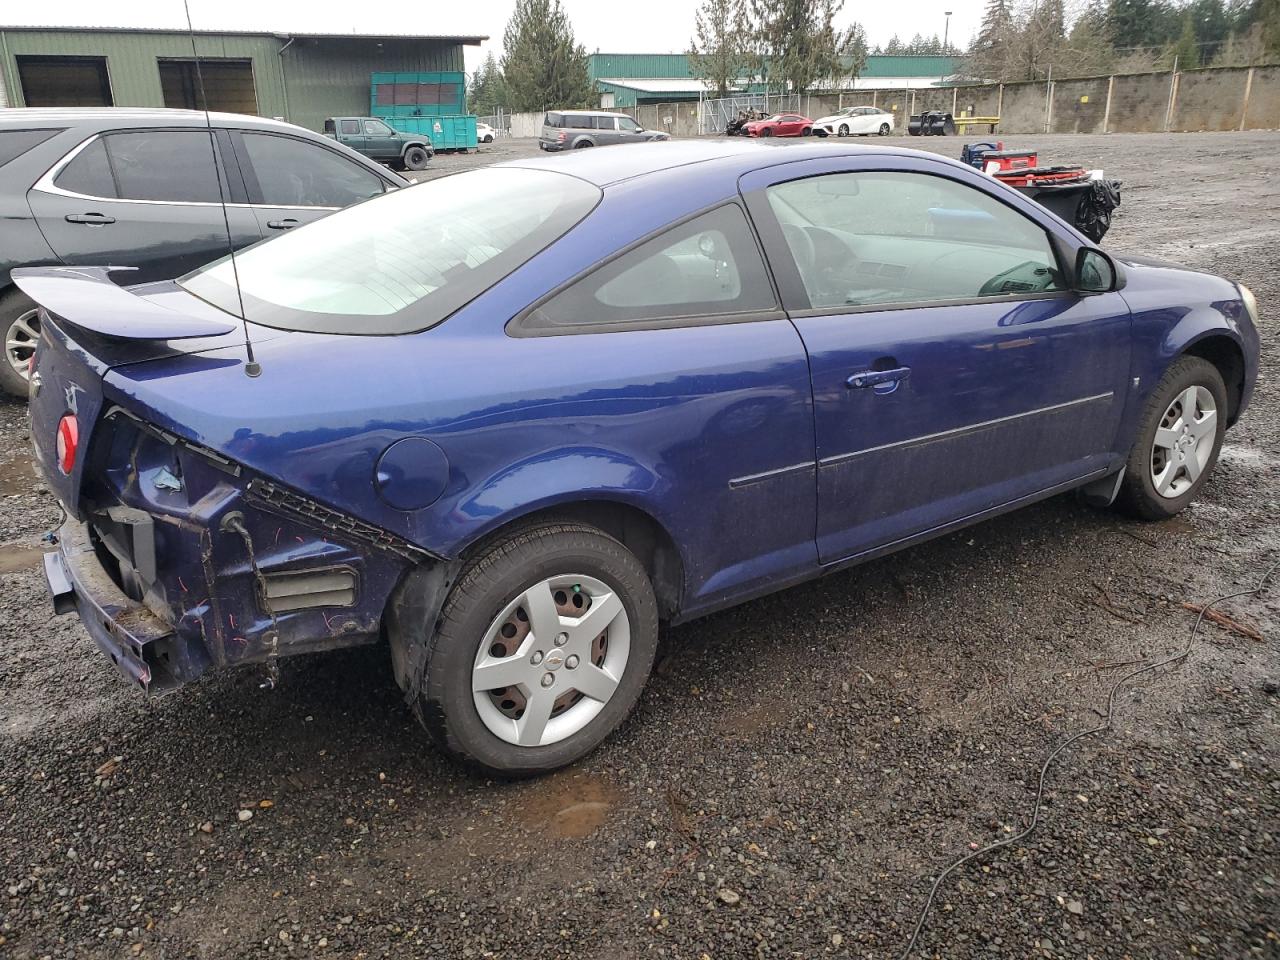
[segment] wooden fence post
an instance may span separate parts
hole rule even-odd
[[[1102,128],[1102,134],[1109,133],[1109,120],[1111,112],[1115,75],[1110,75],[1108,81],[1108,83]]]
[[[1003,93],[1005,84],[1001,83],[998,86],[998,94],[996,114],[997,118],[1002,117]]]
[[[1246,77],[1246,81],[1241,110],[1241,117],[1238,129],[1242,131],[1246,129],[1249,104],[1254,76],[1254,67],[1249,67]]]

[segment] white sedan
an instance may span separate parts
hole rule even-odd
[[[813,135],[820,136],[880,135],[887,136],[893,131],[894,116],[891,112],[868,106],[859,106],[846,108],[832,115],[815,120],[813,127]]]
[[[477,132],[477,141],[480,143],[492,143],[495,138],[495,130],[489,125],[482,122],[477,122],[476,128]]]

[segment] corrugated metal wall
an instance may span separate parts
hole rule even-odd
[[[264,116],[280,116],[318,132],[329,115],[368,115],[372,72],[379,71],[464,70],[462,45],[446,41],[378,40],[364,38],[298,39],[280,56],[285,41],[271,36],[224,34],[196,34],[197,51],[201,57],[251,59],[258,113]],[[164,107],[157,58],[191,58],[191,36],[181,33],[142,33],[58,30],[0,31],[0,87],[7,89],[10,106],[23,106],[15,57],[23,55],[106,57],[114,103],[118,106]]]
[[[371,73],[383,71],[407,72],[460,71],[465,70],[462,45],[447,42],[388,40],[378,42],[354,39],[298,39],[283,55],[285,76],[288,89],[290,121],[319,132],[326,117],[344,115],[366,116],[370,108]]]
[[[687,55],[681,54],[616,54],[596,53],[589,56],[589,76],[593,81],[600,78],[629,79],[654,78],[683,78],[691,76]]]

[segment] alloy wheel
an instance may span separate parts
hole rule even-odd
[[[1213,454],[1217,429],[1217,408],[1212,394],[1205,386],[1193,385],[1183,390],[1168,406],[1156,430],[1150,461],[1151,482],[1159,496],[1172,499],[1184,495],[1197,481]]]
[[[472,694],[479,717],[489,731],[508,743],[530,747],[550,745],[580,732],[598,715],[616,691],[627,665],[630,649],[630,621],[619,595],[602,581],[586,576],[570,574],[545,579],[527,588],[504,608],[489,626],[478,649],[472,669]]]
[[[838,136],[845,137],[849,135],[850,130],[847,124],[841,124],[838,129]]]
[[[33,308],[16,316],[6,332],[5,357],[11,368],[25,380],[28,379],[28,364],[38,342],[40,330],[37,309]]]

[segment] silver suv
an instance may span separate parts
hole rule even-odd
[[[556,151],[606,145],[644,142],[670,139],[666,133],[646,130],[627,114],[598,111],[553,111],[546,113],[539,141],[540,149],[548,151]]]

